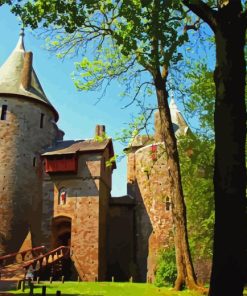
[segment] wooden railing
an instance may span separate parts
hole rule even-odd
[[[16,263],[19,263],[32,260],[34,258],[40,256],[45,252],[45,247],[43,246],[39,246],[41,247],[37,247],[20,252],[17,252],[2,256],[0,256],[0,268],[2,268],[8,265]]]
[[[48,264],[52,264],[57,261],[62,259],[65,258],[69,257],[70,253],[70,248],[67,246],[61,246],[57,248],[32,260],[32,261],[25,263],[23,266],[26,270],[27,271],[31,265],[33,269],[34,270],[38,271],[39,269],[48,265]]]

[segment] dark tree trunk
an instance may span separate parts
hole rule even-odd
[[[214,76],[216,88],[215,119],[215,166],[214,177],[215,199],[215,223],[213,261],[213,265],[210,286],[209,296],[225,296],[227,295],[242,296],[244,284],[247,279],[247,230],[246,197],[245,143],[246,131],[245,83],[246,68],[244,54],[245,36],[245,29],[239,17],[233,9],[231,11],[222,9],[218,14],[217,19],[218,25],[215,30],[217,63]]]
[[[246,136],[246,117],[245,94],[245,84],[246,68],[244,54],[247,12],[243,13],[241,1],[237,0],[219,1],[218,11],[212,9],[203,1],[182,0],[187,7],[209,24],[215,34],[216,46],[216,57],[217,61],[214,78],[216,89],[215,116],[215,164],[214,179],[215,201],[215,217],[213,263],[210,285],[209,295],[212,296],[242,296],[244,285],[247,279],[247,213],[246,190],[245,146]]]
[[[175,287],[176,290],[181,290],[183,286],[187,286],[190,289],[198,289],[195,275],[193,267],[189,248],[186,221],[186,211],[182,187],[177,144],[173,128],[168,102],[168,94],[166,90],[166,78],[162,78],[161,74],[157,73],[154,77],[154,81],[156,90],[161,123],[161,127],[162,139],[165,144],[170,177],[171,186],[173,190],[172,198],[173,208],[174,232],[174,238],[176,254],[177,276]]]

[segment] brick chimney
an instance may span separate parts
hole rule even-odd
[[[33,55],[32,52],[25,52],[24,55],[24,60],[23,67],[21,75],[21,83],[24,89],[26,90],[30,89],[31,84],[32,66]]]
[[[97,125],[96,124],[95,133],[96,138],[97,136],[101,137],[105,135],[105,125]]]

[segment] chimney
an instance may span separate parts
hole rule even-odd
[[[32,64],[33,56],[32,52],[25,52],[24,55],[24,60],[23,67],[21,75],[21,83],[23,87],[25,90],[29,90],[31,86],[31,82],[32,68]]]
[[[96,125],[95,132],[95,137],[99,136],[97,137],[103,137],[105,134],[105,125]]]

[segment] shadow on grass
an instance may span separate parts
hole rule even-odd
[[[80,294],[70,293],[72,294],[65,293],[67,294],[61,293],[61,296],[72,296],[70,295],[77,296],[105,296],[102,294]],[[5,293],[0,293],[0,296],[16,295],[18,294],[9,293],[7,292]],[[28,293],[21,293],[17,295],[30,296],[30,294]],[[33,293],[33,296],[42,296],[42,294],[40,293]],[[53,296],[57,294],[55,294],[46,294],[46,296]]]

